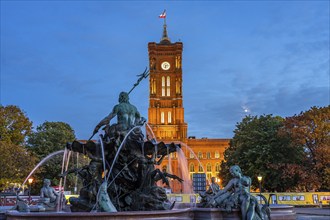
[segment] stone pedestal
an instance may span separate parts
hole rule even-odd
[[[206,220],[204,219],[213,220],[241,220],[240,210],[236,209],[229,213],[224,210],[212,208],[181,208],[183,209],[178,209],[162,211],[139,211],[123,212],[111,213],[99,212],[95,213],[91,212],[44,212],[36,213],[32,212],[28,213],[22,213],[15,211],[8,211],[6,214],[7,220],[34,220],[38,219],[57,220],[95,220],[93,219],[102,220],[111,219],[115,220],[124,219],[128,220],[135,219],[165,219],[169,220],[173,219],[182,220]],[[271,220],[296,220],[296,214],[294,211],[293,206],[286,206],[279,205],[275,206],[271,206]]]

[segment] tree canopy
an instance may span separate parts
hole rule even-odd
[[[31,133],[32,129],[32,123],[22,110],[18,107],[13,105],[3,106],[0,105],[0,136],[1,134],[0,140],[18,145],[23,145],[27,136]]]
[[[280,117],[275,117],[271,115],[253,116],[246,116],[241,122],[237,124],[234,132],[234,136],[224,154],[225,158],[221,165],[220,175],[226,183],[230,178],[229,167],[236,164],[241,167],[244,174],[251,177],[254,186],[258,186],[257,177],[259,175],[263,176],[263,188],[270,191],[278,191],[297,190],[301,191],[320,190],[330,190],[330,150],[329,146],[330,140],[330,106],[318,108],[314,107],[307,111],[284,119]]]
[[[263,115],[259,117],[255,116],[246,116],[241,122],[237,124],[234,133],[235,134],[224,154],[224,160],[221,165],[220,176],[227,182],[231,177],[229,173],[229,167],[236,164],[240,166],[243,172],[243,174],[251,177],[253,186],[258,186],[257,176],[259,175],[263,176],[263,188],[272,191],[283,191],[294,185],[296,180],[290,177],[285,179],[282,176],[282,170],[277,169],[278,164],[290,165],[291,164],[299,163],[303,154],[302,150],[289,146],[289,137],[278,135],[279,128],[283,126],[284,119],[277,116],[275,117],[271,115]]]
[[[314,189],[325,190],[330,190],[330,117],[330,106],[318,108],[313,106],[309,111],[302,112],[298,115],[286,118],[284,126],[280,131],[291,138],[291,146],[303,149],[304,155],[302,163],[294,169],[297,173],[298,169],[300,178],[299,185],[302,190],[310,190]],[[285,175],[292,175],[292,171],[289,170]]]
[[[64,150],[67,142],[71,142],[75,139],[75,135],[73,130],[69,124],[62,122],[45,122],[37,127],[36,131],[31,134],[28,140],[28,145],[32,152],[41,160],[47,156],[52,153],[60,150]],[[44,178],[52,179],[52,184],[58,184],[59,177],[57,176],[61,173],[61,169],[63,154],[62,154],[50,160],[41,167],[41,172],[38,176],[40,181]]]
[[[32,133],[29,137],[28,141],[28,145],[37,156],[41,159],[53,152],[60,150],[63,150],[67,142],[72,142],[75,138],[74,131],[69,124],[62,122],[49,122],[47,121],[37,127],[36,131]]]
[[[26,148],[20,146],[9,142],[0,141],[0,150],[1,154],[0,167],[0,190],[6,188],[7,183],[17,183],[22,184],[24,180],[28,175],[35,165],[36,163],[36,158],[29,153]]]

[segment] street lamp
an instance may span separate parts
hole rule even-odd
[[[261,202],[261,186],[262,178],[263,178],[260,174],[257,178],[259,183],[259,188],[260,200]]]
[[[31,187],[33,180],[33,178],[29,178],[28,180],[29,186],[29,203],[31,203]]]
[[[220,187],[221,179],[220,178],[216,178],[216,184],[217,182]]]

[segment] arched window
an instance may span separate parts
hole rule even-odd
[[[220,156],[219,151],[215,151],[215,157],[216,159],[220,158]]]
[[[206,154],[207,159],[211,159],[211,154],[212,153],[208,152]]]
[[[218,172],[220,171],[220,165],[221,164],[217,163],[215,165],[215,171]]]
[[[165,96],[165,89],[166,87],[165,82],[165,78],[163,75],[162,80],[162,96]]]
[[[192,152],[190,152],[190,159],[193,159],[194,157],[194,153]]]
[[[166,82],[167,86],[166,84],[167,88],[167,96],[170,96],[170,76],[167,76],[167,84]]]
[[[171,124],[172,122],[171,112],[169,110],[168,115],[168,124]]]
[[[204,172],[204,170],[202,164],[199,164],[198,172]]]
[[[155,94],[156,92],[156,80],[155,79],[151,79],[151,89],[150,87],[151,91],[151,94]]]
[[[207,172],[212,172],[212,167],[210,163],[208,163],[207,166]]]
[[[161,123],[164,124],[165,122],[165,116],[164,112],[161,112]]]
[[[203,158],[203,153],[202,152],[198,152],[198,158],[201,159]]]
[[[194,163],[190,163],[189,168],[189,172],[195,172],[195,168]]]
[[[156,80],[154,78],[153,83],[153,94],[156,94]]]

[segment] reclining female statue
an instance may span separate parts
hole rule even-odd
[[[224,208],[229,211],[233,208],[240,208],[242,217],[242,220],[267,219],[269,213],[262,213],[262,212],[259,206],[256,198],[250,194],[251,181],[250,177],[244,176],[239,166],[235,165],[230,168],[230,173],[234,178],[230,180],[223,190],[220,190],[217,194],[210,198],[208,205],[210,207],[217,207]]]

